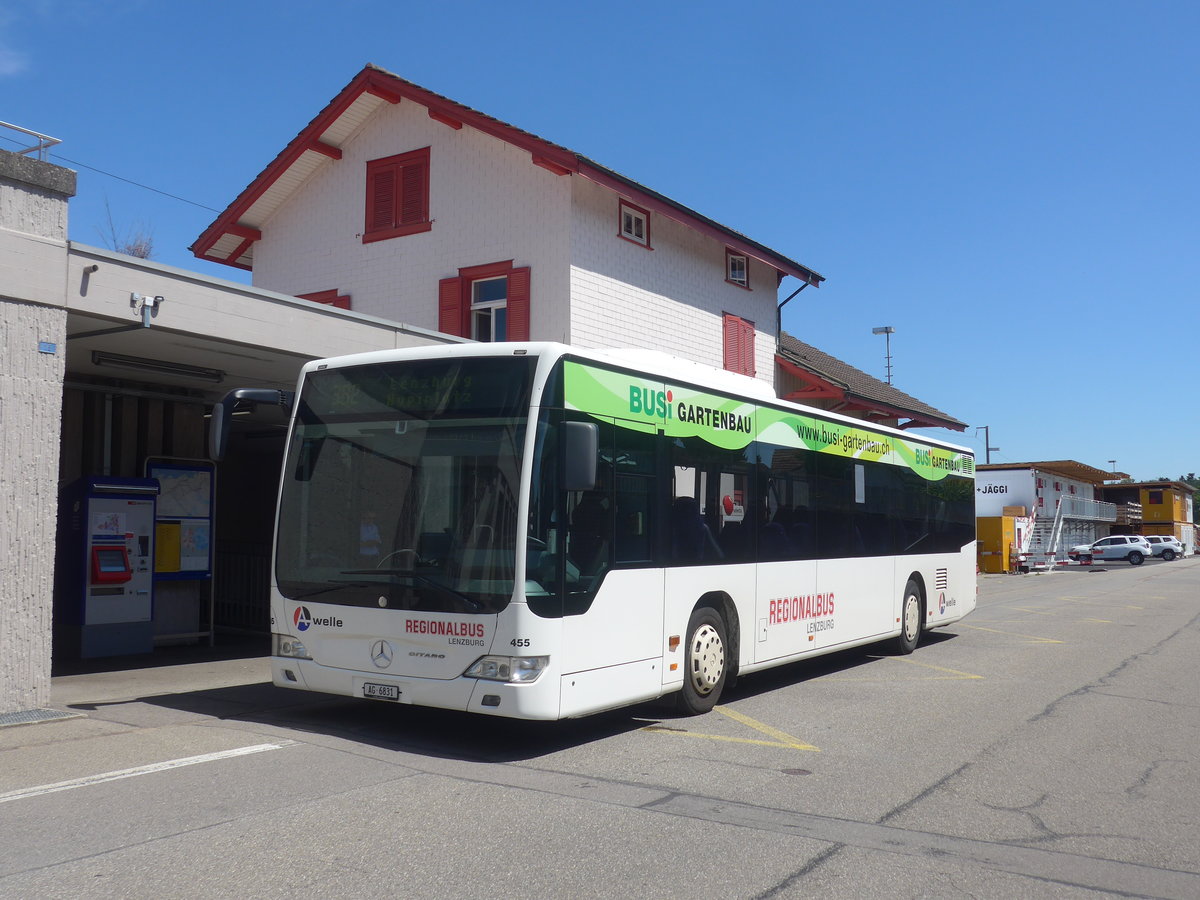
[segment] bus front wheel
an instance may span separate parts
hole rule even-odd
[[[703,607],[693,611],[688,624],[684,684],[677,701],[679,710],[684,714],[697,715],[710,711],[716,704],[726,681],[728,669],[728,646],[726,626],[721,615],[711,608]]]
[[[922,623],[922,600],[920,587],[915,580],[909,579],[905,587],[902,598],[901,623],[901,631],[895,642],[896,652],[902,655],[912,653],[916,648],[920,638]]]

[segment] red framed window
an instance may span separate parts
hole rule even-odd
[[[746,289],[750,290],[749,275],[749,258],[744,254],[740,254],[726,247],[725,269],[726,273],[725,281]]]
[[[530,303],[531,283],[529,267],[514,268],[511,260],[479,266],[460,268],[457,276],[439,281],[438,308],[438,328],[441,332],[482,341],[525,341],[530,339]]]
[[[650,239],[650,216],[649,211],[623,200],[619,200],[619,225],[618,236],[652,250]]]
[[[362,242],[367,243],[430,230],[429,207],[429,169],[430,149],[426,148],[368,162],[366,178],[365,220]]]
[[[327,290],[312,293],[297,295],[298,298],[329,305],[339,308],[349,310],[351,309],[351,299],[349,295],[342,295],[336,290]]]
[[[755,358],[755,327],[753,322],[732,314],[725,313],[723,319],[723,343],[724,369],[753,377],[756,373]]]

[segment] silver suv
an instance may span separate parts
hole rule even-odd
[[[1166,561],[1171,561],[1184,555],[1184,548],[1181,542],[1173,536],[1156,536],[1146,536],[1147,542],[1151,545],[1153,556],[1160,557]]]
[[[1144,559],[1153,555],[1152,547],[1145,538],[1139,535],[1117,535],[1100,539],[1091,544],[1080,545],[1069,549],[1068,556],[1073,560],[1089,563],[1095,561],[1102,562],[1124,560],[1135,566],[1143,564]]]

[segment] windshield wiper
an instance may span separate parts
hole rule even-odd
[[[379,582],[356,580],[339,580],[326,586],[301,593],[296,599],[304,599],[344,588],[348,586],[355,587],[377,587]]]

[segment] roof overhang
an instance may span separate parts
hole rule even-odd
[[[271,215],[321,167],[341,160],[343,147],[361,125],[381,107],[408,101],[424,105],[430,118],[456,130],[466,125],[529,152],[531,162],[557,175],[577,175],[609,189],[642,206],[696,230],[775,269],[781,276],[790,275],[815,286],[825,279],[816,272],[708,218],[570,150],[432,92],[369,64],[294,138],[193,243],[190,249],[198,258],[251,270],[254,247]]]
[[[803,404],[816,400],[832,400],[838,403],[832,410],[841,412],[852,411],[864,413],[868,417],[892,418],[908,420],[898,423],[897,428],[934,427],[957,431],[965,431],[966,425],[956,420],[938,418],[919,411],[881,402],[855,393],[849,387],[827,376],[805,368],[782,354],[776,354],[776,365],[802,382],[806,387],[784,395],[782,399]]]
[[[976,466],[977,471],[988,471],[1033,469],[1050,474],[1055,474],[1067,478],[1094,484],[1102,484],[1106,481],[1113,481],[1129,477],[1128,473],[1102,470],[1073,460],[1058,460],[1052,461],[994,464],[984,464]]]

